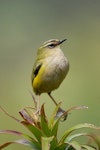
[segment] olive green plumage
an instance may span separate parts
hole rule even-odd
[[[60,47],[60,44],[64,42],[67,39],[65,39],[61,41],[56,39],[52,39],[52,40],[47,41],[38,49],[37,56],[36,60],[33,67],[31,79],[32,81],[32,85],[34,92],[38,95],[40,95],[42,93],[51,93],[51,92],[59,87],[61,83],[64,79],[69,69],[69,64],[67,59],[64,55]]]

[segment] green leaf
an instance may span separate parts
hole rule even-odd
[[[61,119],[66,117],[66,114],[67,116],[69,112],[73,110],[75,110],[86,109],[87,107],[86,106],[82,106],[72,107],[66,111],[63,112],[62,115],[60,115],[55,121],[55,116],[56,116],[58,111],[60,108],[61,103],[59,103],[55,109],[50,120],[50,125],[49,125],[53,132],[52,131],[52,136],[54,133],[56,136],[57,133],[59,122]],[[53,130],[53,128],[54,128],[54,129]],[[54,132],[55,130],[55,133]]]
[[[54,135],[54,137],[50,143],[50,150],[55,150],[55,149],[57,146],[58,145],[57,140],[55,137]]]
[[[33,140],[33,138],[29,136],[28,135],[21,132],[16,131],[12,130],[0,130],[0,134],[10,134],[18,136],[22,136],[30,140]]]
[[[28,140],[24,139],[19,139],[21,140],[12,141],[14,142],[7,142],[1,145],[0,146],[0,150],[1,150],[6,147],[12,144],[20,144],[34,148],[34,150],[40,150],[40,148],[38,147],[32,142]]]
[[[42,146],[42,150],[50,150],[50,143],[53,139],[55,137],[51,136],[53,137],[42,137],[41,140]]]
[[[74,141],[70,142],[69,145],[70,145],[76,150],[81,150],[81,146],[78,142]]]
[[[70,128],[65,132],[60,141],[60,143],[64,142],[65,140],[69,135],[70,134],[74,131],[82,128],[87,128],[96,129],[100,129],[100,128],[95,126],[96,125],[85,123],[81,123],[83,124],[79,124],[75,126]]]
[[[65,148],[67,148],[67,146],[70,147],[65,143],[59,145],[53,150],[70,150]]]
[[[38,147],[40,147],[40,144],[34,139],[26,134],[16,131],[12,130],[0,130],[0,134],[10,134],[18,136],[23,136],[23,137],[28,139],[26,140],[27,142],[27,140],[31,142]],[[6,144],[3,145],[10,145],[6,143]],[[14,143],[16,142],[12,142],[10,143]],[[8,143],[9,143],[9,142],[8,141]]]
[[[53,126],[56,121],[58,121],[58,119],[55,119],[55,118],[60,107],[61,103],[59,103],[56,107],[52,115],[51,114],[50,124],[49,122],[49,127],[52,129]]]
[[[95,137],[97,136],[92,134],[86,133],[77,133],[79,134],[75,134],[68,136],[66,140],[65,141],[65,142],[69,142],[75,138],[82,136],[86,136],[90,138],[97,144],[99,150],[100,148],[100,141],[97,141],[99,140]]]
[[[82,145],[82,148],[85,148],[87,150],[97,150],[95,149],[97,148],[86,145]]]
[[[59,120],[58,120],[53,127],[51,133],[52,137],[54,135],[56,138],[57,136],[58,128],[59,124]]]
[[[50,124],[49,124],[51,131],[51,136],[55,136],[56,138],[57,135],[59,123],[60,119],[59,120],[60,117],[56,119],[57,118],[55,118],[60,107],[61,103],[59,103],[55,109],[50,120]]]
[[[40,144],[41,142],[42,131],[40,129],[33,125],[28,123],[29,122],[23,121],[22,120],[22,124],[27,127],[36,138],[39,142]]]
[[[65,140],[65,142],[69,142],[75,138],[82,136],[84,136],[91,137],[92,139],[92,135],[90,135],[87,133],[76,133],[78,134],[69,135]]]
[[[40,121],[41,129],[42,131],[45,136],[50,136],[51,130],[49,128],[47,119],[45,113],[44,109],[44,105],[42,105],[41,110],[41,117],[40,115],[41,119],[41,123]]]

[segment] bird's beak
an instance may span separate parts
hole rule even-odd
[[[60,40],[58,44],[59,45],[63,43],[63,42],[67,40],[68,39],[62,39],[64,40]]]

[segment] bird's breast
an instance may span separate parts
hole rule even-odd
[[[42,93],[47,92],[47,93],[53,91],[51,90],[57,89],[65,77],[68,71],[69,67],[68,61],[66,57],[62,54],[63,55],[57,55],[59,54],[55,55],[52,57],[49,56],[42,60],[42,65],[38,73],[38,74],[34,80],[33,86],[35,91],[38,93]]]

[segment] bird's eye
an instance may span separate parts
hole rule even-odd
[[[54,48],[55,46],[55,44],[51,44],[47,46],[50,48]]]

